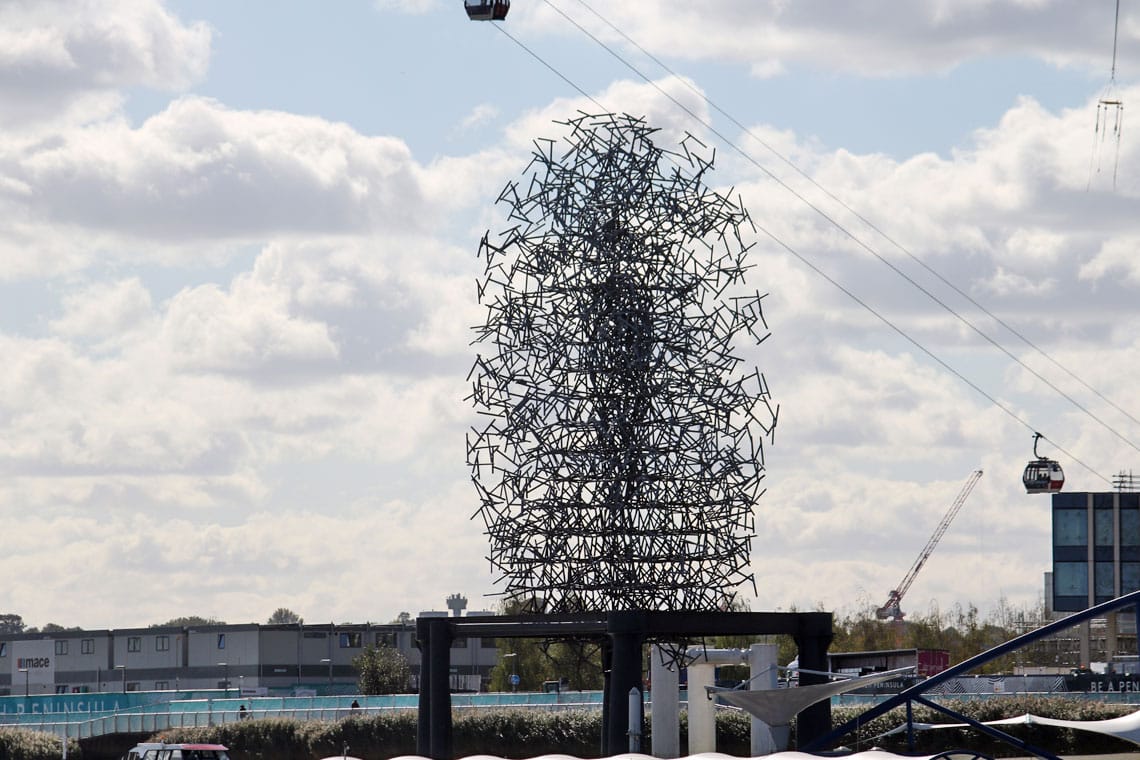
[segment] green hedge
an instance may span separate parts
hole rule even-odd
[[[53,734],[19,728],[0,728],[0,760],[58,760],[62,754],[62,741]],[[77,740],[68,740],[68,756],[79,758],[80,750]]]

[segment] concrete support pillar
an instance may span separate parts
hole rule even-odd
[[[713,686],[715,681],[715,665],[706,662],[690,664],[687,669],[688,679],[688,751],[690,755],[716,751],[715,714],[715,702],[709,698],[707,687]]]
[[[777,652],[779,647],[775,644],[752,644],[748,653],[748,660],[750,671],[749,687],[753,690],[770,690],[778,688]],[[788,749],[790,734],[790,725],[770,726],[754,716],[751,720],[751,756],[756,757]]]
[[[668,667],[658,646],[653,645],[650,651],[651,715],[652,735],[651,749],[653,757],[667,759],[680,757],[679,702],[679,670],[676,666]]]

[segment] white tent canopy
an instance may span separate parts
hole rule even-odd
[[[894,678],[914,669],[907,668],[876,673],[823,684],[803,685],[793,688],[766,690],[719,690],[711,692],[714,696],[734,706],[739,707],[770,726],[787,725],[803,709],[822,700],[857,689]]]
[[[1124,716],[1109,719],[1088,721],[1076,721],[1050,718],[1028,714],[1012,718],[984,722],[985,725],[1040,725],[1094,732],[1123,739],[1140,745],[1140,710]],[[926,730],[944,728],[965,728],[971,725],[964,723],[945,724],[941,723],[922,723],[914,722],[913,726],[915,730]],[[906,731],[908,727],[904,724],[888,732],[884,736]]]

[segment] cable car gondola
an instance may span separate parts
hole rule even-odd
[[[510,5],[510,0],[464,0],[465,10],[470,20],[493,20],[500,21],[506,18]]]
[[[1037,451],[1038,440],[1043,437],[1040,433],[1034,433],[1034,459],[1027,463],[1023,476],[1023,483],[1028,494],[1060,492],[1064,482],[1064,472],[1058,462],[1039,455]]]

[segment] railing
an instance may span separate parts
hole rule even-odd
[[[5,715],[0,724],[13,725],[53,734],[58,737],[81,739],[112,733],[151,733],[180,728],[217,725],[243,720],[272,717],[305,720],[335,721],[353,716],[389,712],[414,711],[418,709],[418,694],[357,697],[363,704],[355,708],[345,704],[346,698],[319,697],[188,700],[138,707],[102,714],[19,713]],[[459,694],[451,695],[455,710],[473,710],[510,708],[548,710],[593,709],[601,707],[601,692],[576,692],[568,694],[525,693]]]

